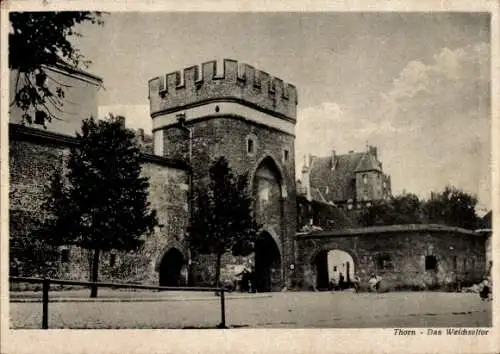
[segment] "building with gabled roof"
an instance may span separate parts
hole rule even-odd
[[[373,146],[368,146],[366,151],[360,152],[351,151],[347,154],[337,155],[335,149],[330,156],[320,157],[310,156],[302,171],[302,178],[301,183],[303,192],[309,200],[326,203],[332,203],[340,207],[351,209],[359,209],[363,206],[368,206],[374,201],[386,199],[391,196],[391,181],[389,176],[383,172],[382,163],[378,160],[377,148]]]

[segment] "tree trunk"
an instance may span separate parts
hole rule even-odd
[[[220,284],[220,274],[221,262],[222,254],[217,254],[216,259],[216,266],[215,283],[215,287],[217,287],[218,288]],[[218,292],[217,293],[218,295]]]
[[[92,263],[92,277],[91,281],[93,282],[97,282],[98,281],[98,277],[99,257],[99,250],[97,247],[94,251]],[[98,291],[98,287],[93,285],[91,287],[91,293],[90,297],[92,298],[96,298],[97,296]]]

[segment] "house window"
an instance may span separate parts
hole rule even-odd
[[[364,185],[368,184],[368,177],[365,173],[363,176],[363,184],[366,184]]]
[[[425,257],[425,269],[426,271],[431,270],[437,270],[437,259],[436,257],[432,255],[429,255]]]
[[[376,259],[376,266],[377,270],[393,270],[394,268],[393,262],[391,256],[389,255],[379,255]]]
[[[61,250],[61,253],[60,258],[62,263],[69,263],[70,253],[69,249],[65,248]]]
[[[110,253],[109,258],[109,265],[110,267],[114,267],[116,264],[116,254],[114,253]]]
[[[333,269],[334,272],[338,271],[337,270],[337,266],[334,266]]]

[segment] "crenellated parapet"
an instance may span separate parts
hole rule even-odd
[[[217,101],[232,101],[250,105],[255,108],[287,120],[296,121],[297,90],[294,86],[249,65],[228,59],[224,59],[222,65],[216,61],[205,62],[200,66],[194,66],[151,79],[149,85],[150,115],[154,117],[186,109],[196,105]]]

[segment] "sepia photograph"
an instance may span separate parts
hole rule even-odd
[[[2,182],[2,207],[8,215],[6,229],[4,272],[8,330],[182,330],[242,331],[248,329],[385,329],[388,337],[413,337],[413,342],[430,337],[490,338],[493,344],[494,268],[498,265],[493,246],[494,203],[492,89],[492,12],[356,11],[216,11],[207,11],[9,11],[5,14],[8,64],[8,96],[2,100],[7,141],[3,140],[7,186]]]

